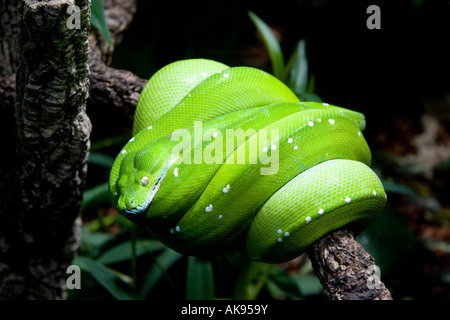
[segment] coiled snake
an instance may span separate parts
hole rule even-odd
[[[118,155],[111,171],[109,186],[112,201],[119,212],[133,221],[144,224],[166,245],[181,253],[191,255],[205,255],[235,244],[245,255],[254,260],[272,263],[287,261],[301,254],[313,243],[331,231],[343,227],[360,232],[372,221],[385,205],[386,195],[380,180],[370,168],[371,153],[361,131],[365,128],[365,117],[360,113],[324,103],[300,101],[288,87],[266,72],[250,67],[229,67],[221,63],[204,59],[191,59],[172,63],[155,73],[142,92],[134,117],[133,136]]]

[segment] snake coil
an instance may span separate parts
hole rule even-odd
[[[205,255],[236,244],[250,259],[271,263],[287,261],[301,254],[312,244],[328,233],[344,226],[359,233],[373,220],[385,205],[386,195],[380,180],[370,168],[371,153],[362,133],[365,127],[365,117],[360,113],[324,103],[299,101],[295,94],[281,82],[266,72],[251,67],[229,67],[221,63],[204,59],[192,59],[174,62],[155,73],[144,88],[138,103],[133,124],[133,136],[118,155],[111,171],[109,185],[112,202],[121,214],[133,221],[144,224],[166,245],[181,253],[191,255]]]

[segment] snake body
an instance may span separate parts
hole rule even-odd
[[[215,61],[204,59],[191,59],[171,63],[154,74],[143,90],[136,111],[133,126],[133,137],[119,153],[111,170],[109,185],[112,202],[121,214],[133,221],[144,224],[165,244],[178,252],[189,255],[205,255],[235,245],[251,259],[271,263],[283,262],[296,257],[327,233],[344,226],[360,233],[380,212],[386,201],[386,195],[378,176],[370,169],[371,153],[362,133],[365,127],[365,117],[360,113],[324,103],[300,101],[290,89],[277,79],[264,71],[249,67],[230,67]]]

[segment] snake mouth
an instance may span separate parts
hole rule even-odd
[[[145,202],[142,204],[137,205],[136,207],[132,208],[125,207],[122,211],[122,215],[130,219],[135,219],[144,216],[158,191],[163,181],[165,176],[166,170],[164,170],[161,174],[153,184],[151,188],[148,192]]]

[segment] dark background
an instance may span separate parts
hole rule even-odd
[[[325,101],[362,111],[369,116],[369,127],[375,125],[370,117],[384,118],[411,112],[420,113],[423,99],[449,89],[448,39],[450,27],[450,15],[448,1],[332,1],[232,1],[159,2],[157,6],[151,1],[140,1],[134,22],[125,35],[123,43],[116,51],[113,61],[113,66],[130,70],[141,77],[148,78],[162,66],[179,59],[199,57],[215,59],[230,65],[251,65],[270,71],[270,64],[257,36],[255,29],[247,15],[248,10],[253,11],[281,35],[281,45],[287,59],[299,39],[305,39],[310,71],[316,78],[316,93]],[[367,15],[366,10],[370,4],[377,4],[381,10],[381,30],[369,30],[366,26]]]

